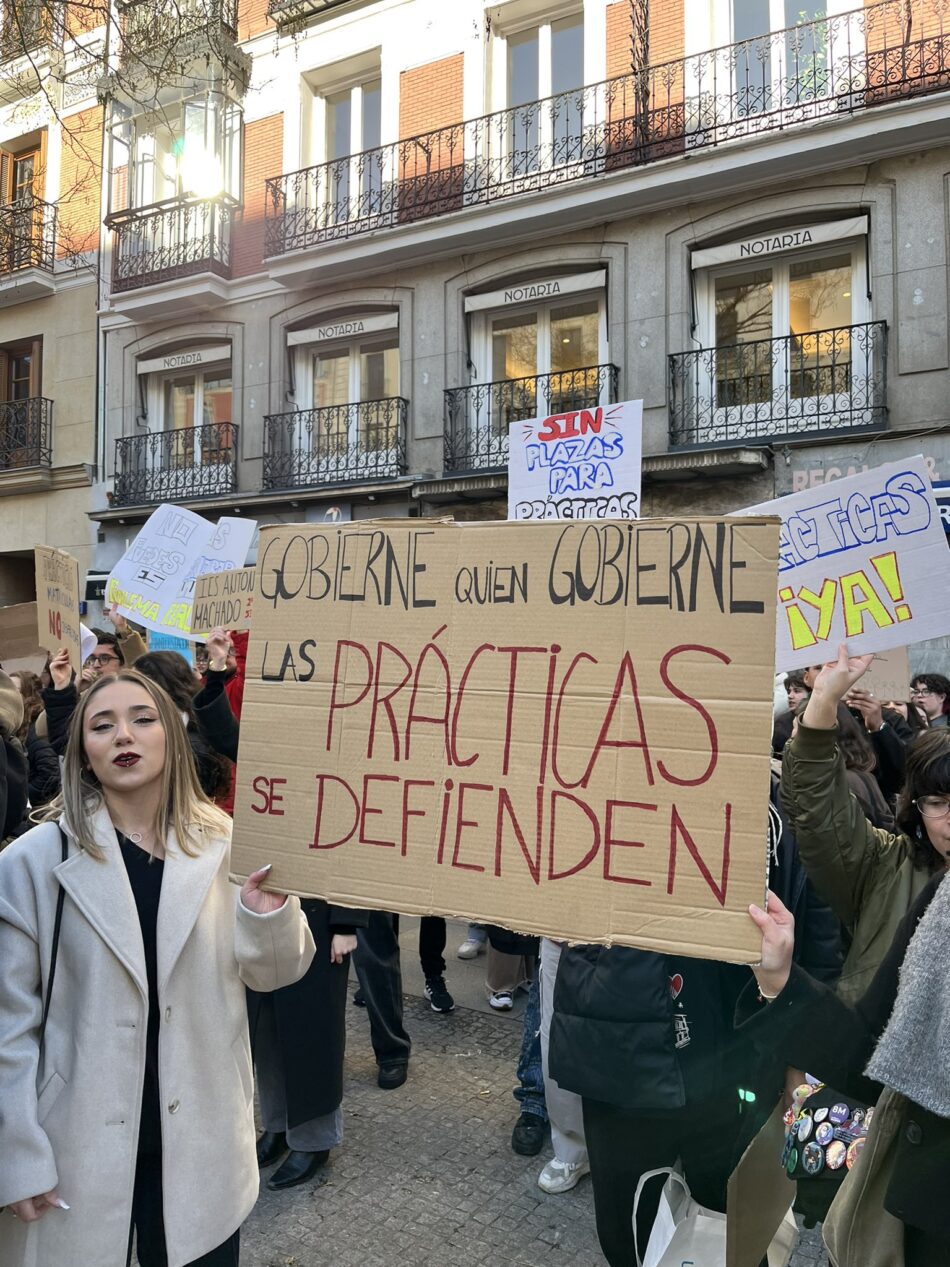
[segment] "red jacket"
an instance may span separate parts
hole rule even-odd
[[[236,672],[225,684],[224,689],[234,716],[240,721],[244,692],[249,631],[235,631],[230,634],[236,658]]]

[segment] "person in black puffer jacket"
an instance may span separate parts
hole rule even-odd
[[[550,1070],[561,1087],[581,1094],[600,1245],[611,1267],[628,1267],[635,1259],[632,1218],[635,1191],[642,1173],[681,1161],[695,1200],[711,1209],[725,1210],[727,1181],[744,1147],[769,1115],[781,1093],[786,1070],[778,1060],[766,1062],[733,1031],[736,1003],[749,978],[748,967],[619,947],[589,945],[566,948],[561,957],[556,986],[550,1040]],[[833,982],[842,963],[837,924],[808,886],[773,785],[769,816],[770,874],[777,892],[787,894],[800,920],[798,951],[820,979]],[[636,1238],[643,1253],[658,1207],[662,1178],[647,1184],[638,1211]]]

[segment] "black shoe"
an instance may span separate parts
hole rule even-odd
[[[283,1163],[267,1182],[267,1187],[273,1191],[290,1188],[309,1181],[320,1168],[326,1164],[329,1156],[329,1150],[317,1152],[307,1152],[291,1150]]]
[[[265,1132],[257,1139],[257,1159],[259,1167],[264,1168],[276,1162],[288,1149],[285,1134],[281,1132]]]
[[[395,1089],[401,1086],[406,1082],[408,1073],[408,1065],[403,1063],[380,1064],[378,1075],[378,1086],[383,1089]]]
[[[441,1013],[449,1013],[455,1009],[454,999],[448,990],[443,976],[427,977],[424,992],[425,996],[429,1002],[433,1011]]]
[[[365,998],[361,989],[358,989],[354,994],[352,1001],[353,1005],[359,1007],[363,1008],[367,1007]]]
[[[547,1121],[537,1114],[533,1113],[523,1112],[517,1120],[512,1133],[511,1144],[513,1151],[520,1155],[527,1156],[535,1156],[542,1150],[549,1127]]]

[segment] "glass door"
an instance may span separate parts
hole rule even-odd
[[[579,14],[509,35],[506,39],[505,98],[499,107],[507,110],[507,131],[505,142],[508,178],[519,178],[577,161],[583,154],[583,112],[584,48],[583,15]]]

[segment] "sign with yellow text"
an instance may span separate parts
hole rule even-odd
[[[776,666],[785,671],[836,658],[838,643],[847,641],[853,654],[883,651],[950,633],[950,554],[923,457],[914,457],[737,512],[744,515],[778,515],[782,518],[776,634]]]
[[[371,524],[272,526],[262,529],[243,709],[232,860],[240,875],[271,861],[273,887],[353,907],[462,916],[561,939],[624,944],[741,962],[756,959],[761,941],[746,908],[764,899],[778,530],[777,520],[704,518],[679,520],[459,524],[390,520]]]
[[[53,653],[65,646],[69,649],[71,666],[78,673],[82,668],[81,635],[79,605],[79,562],[67,553],[52,547],[37,545],[34,550],[37,603],[37,632],[40,645]]]

